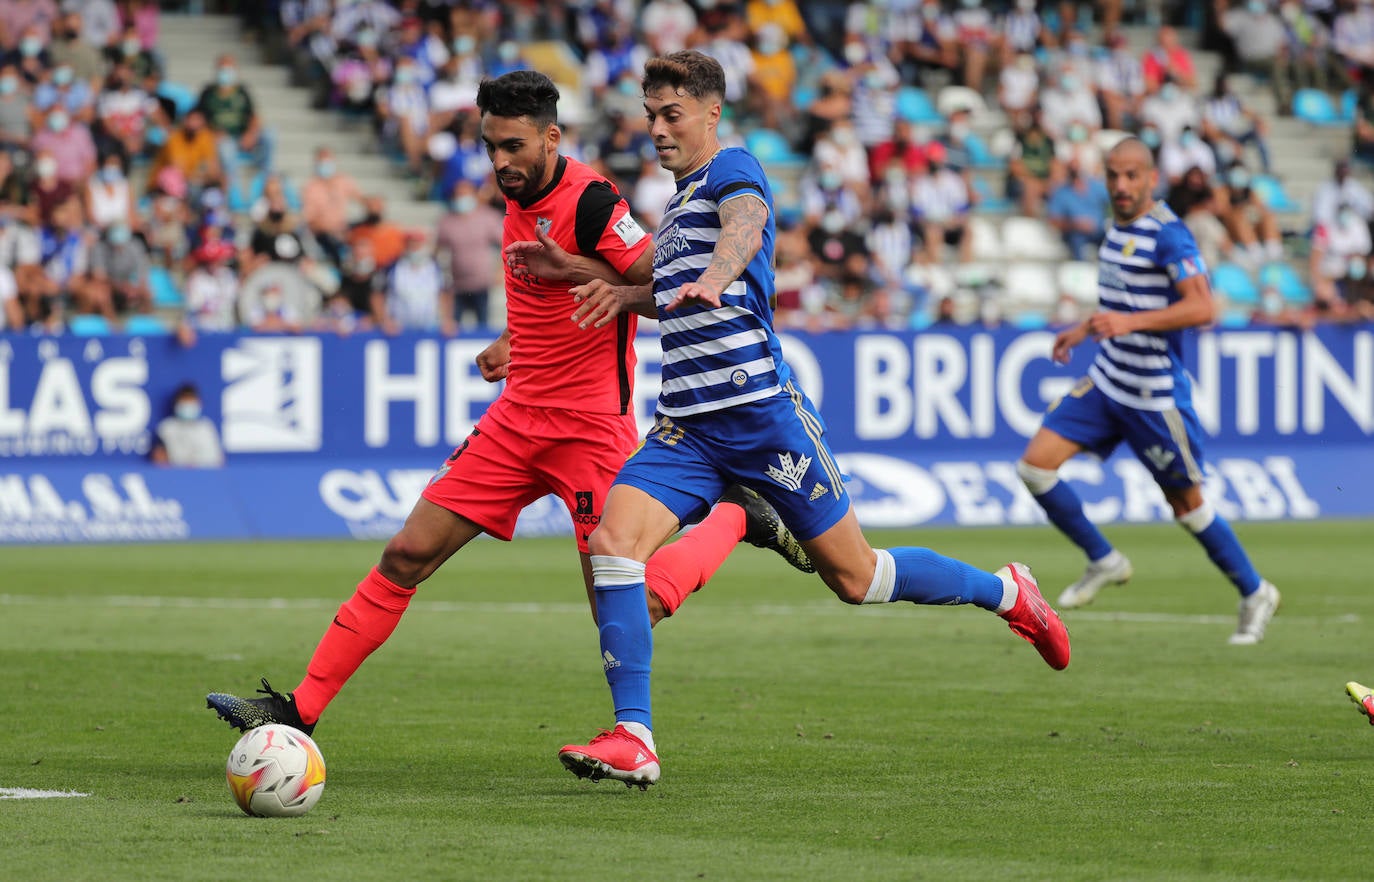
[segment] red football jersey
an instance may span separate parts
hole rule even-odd
[[[520,404],[603,413],[628,413],[636,358],[633,343],[638,317],[625,313],[604,327],[580,329],[570,318],[577,306],[570,293],[570,282],[520,279],[506,269],[507,325],[511,335],[511,361],[505,394]],[[623,274],[651,245],[652,239],[630,215],[628,205],[610,182],[579,161],[560,156],[552,183],[525,205],[507,197],[503,244],[536,240],[535,228],[540,226],[551,239],[572,254],[599,257]]]

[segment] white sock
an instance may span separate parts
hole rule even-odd
[[[617,725],[622,726],[631,734],[640,739],[650,751],[656,754],[656,750],[652,733],[646,726],[637,722],[617,721]]]
[[[1009,567],[998,571],[997,575],[1001,581],[1003,586],[1002,598],[995,612],[1001,615],[1011,610],[1015,605],[1019,597],[1019,588]]]

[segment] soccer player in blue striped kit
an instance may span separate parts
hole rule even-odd
[[[1059,595],[1060,608],[1080,607],[1092,601],[1104,586],[1125,583],[1134,574],[1131,562],[1086,518],[1080,498],[1058,475],[1059,468],[1075,454],[1087,450],[1104,458],[1125,440],[1162,490],[1179,524],[1192,534],[1241,595],[1237,628],[1228,641],[1235,646],[1259,643],[1280,602],[1279,591],[1258,574],[1230,526],[1203,497],[1202,432],[1191,402],[1191,382],[1182,364],[1182,334],[1214,321],[1214,308],[1205,267],[1192,234],[1168,206],[1152,199],[1158,176],[1149,147],[1133,136],[1117,144],[1107,155],[1106,172],[1114,219],[1099,250],[1099,312],[1055,337],[1053,359],[1066,363],[1072,350],[1090,337],[1100,345],[1087,375],[1049,410],[1016,466],[1021,478],[1053,524],[1084,552],[1089,561],[1083,576]]]
[[[616,714],[616,726],[587,743],[563,746],[559,760],[579,777],[608,778],[647,788],[661,773],[652,733],[650,683],[651,635],[644,596],[645,560],[680,527],[707,509],[726,486],[740,482],[766,497],[802,544],[826,584],[847,603],[972,604],[998,614],[1056,670],[1068,665],[1071,645],[1062,621],[1042,598],[1027,566],[1013,562],[992,574],[924,548],[873,549],[862,534],[815,408],[794,382],[772,327],[774,221],[772,193],[761,165],[747,150],[721,147],[716,133],[726,81],[720,63],[699,52],[687,51],[649,60],[643,79],[646,114],[660,164],[674,173],[677,187],[655,237],[653,285],[621,290],[608,301],[635,308],[655,305],[663,344],[662,387],[655,426],[618,475],[590,542],[602,656]],[[593,316],[612,285],[594,281],[574,294],[587,299]]]

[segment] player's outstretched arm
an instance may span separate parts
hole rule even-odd
[[[506,378],[509,372],[510,358],[510,330],[505,328],[499,338],[482,350],[476,357],[475,361],[484,380],[494,383]]]
[[[589,283],[572,288],[571,293],[579,305],[570,318],[581,328],[595,327],[600,328],[622,313],[633,312],[648,318],[657,318],[657,311],[653,299],[651,285],[613,285],[603,280],[594,280]]]
[[[720,297],[724,290],[739,277],[762,246],[762,233],[769,217],[769,209],[764,200],[751,193],[729,199],[720,206],[721,232],[709,265],[696,282],[682,284],[673,300],[664,309],[669,312],[686,302],[695,301],[716,307],[720,305]]]
[[[1069,361],[1072,351],[1086,339],[1089,333],[1090,327],[1089,321],[1086,320],[1057,334],[1052,348],[1052,360],[1057,363],[1064,364]]]

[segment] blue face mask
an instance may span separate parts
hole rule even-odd
[[[457,38],[453,41],[453,50],[455,54],[462,55],[471,54],[475,47],[475,41],[473,37],[465,35]]]
[[[73,80],[74,76],[72,68],[66,67],[60,67],[53,71],[53,82],[59,86],[64,86],[70,84]]]
[[[475,196],[467,195],[452,199],[451,205],[454,212],[461,214],[469,213],[475,209],[477,201]]]
[[[27,37],[21,40],[19,48],[22,55],[27,58],[31,58],[39,55],[43,48],[41,41],[37,38],[31,37]]]
[[[325,160],[317,163],[316,168],[317,173],[320,177],[327,178],[332,177],[335,171],[335,164],[331,161]]]
[[[115,245],[122,245],[131,241],[132,235],[131,230],[125,225],[121,224],[111,225],[107,233],[107,238],[110,244]]]
[[[99,174],[100,179],[106,183],[116,183],[122,180],[124,176],[122,170],[116,166],[107,166],[101,168]]]
[[[53,112],[48,119],[48,125],[51,130],[55,132],[62,132],[69,126],[69,120],[66,112]]]
[[[186,421],[193,421],[199,418],[202,413],[202,406],[200,402],[192,400],[178,402],[175,406],[174,411],[176,418]]]
[[[231,86],[237,83],[238,77],[235,67],[226,66],[218,69],[216,77],[217,83],[221,86]]]
[[[0,77],[0,94],[10,95],[17,91],[18,85],[18,81],[17,77],[11,76]]]

